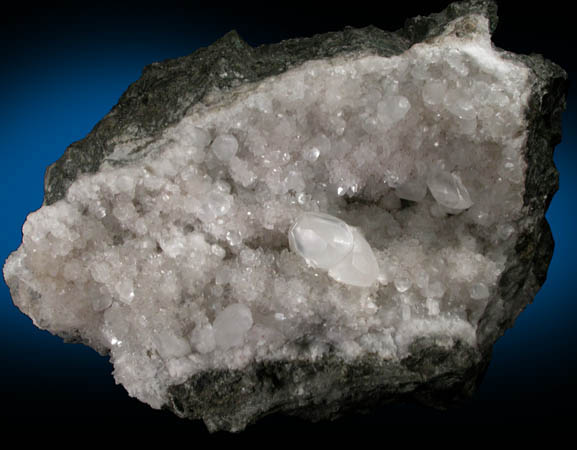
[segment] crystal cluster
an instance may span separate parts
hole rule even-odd
[[[439,338],[448,349],[458,342],[476,348],[479,322],[490,302],[499,302],[498,284],[519,235],[524,231],[523,200],[525,189],[527,126],[525,112],[530,92],[530,71],[522,63],[506,58],[491,46],[487,18],[473,14],[474,31],[463,40],[452,32],[462,18],[448,24],[445,33],[389,58],[368,52],[307,62],[243,88],[216,104],[195,108],[150,142],[128,145],[120,139],[95,173],[82,174],[70,185],[64,198],[29,215],[24,226],[22,247],[10,256],[3,270],[17,305],[41,327],[63,336],[77,336],[98,350],[110,354],[116,380],[132,395],[156,408],[167,405],[169,388],[211,370],[238,370],[261,361],[318,360],[329,354],[350,362],[369,354],[393,363],[409,357],[412,343],[423,337]],[[140,157],[130,159],[138,144]]]

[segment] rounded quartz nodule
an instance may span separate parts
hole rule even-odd
[[[309,266],[326,270],[331,277],[337,281],[355,286],[366,287],[372,285],[377,278],[379,271],[377,261],[369,244],[357,229],[349,226],[343,221],[329,214],[309,212],[301,215],[289,230],[289,243],[291,250],[303,257]]]

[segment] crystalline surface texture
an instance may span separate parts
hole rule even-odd
[[[111,356],[115,378],[132,395],[156,408],[168,406],[181,416],[202,417],[210,428],[237,430],[274,408],[317,418],[337,414],[340,407],[378,392],[392,396],[427,386],[416,399],[435,404],[435,390],[469,393],[487,361],[491,345],[534,294],[545,274],[532,272],[542,240],[548,237],[542,215],[557,179],[540,184],[544,192],[536,192],[530,174],[532,132],[529,110],[536,87],[535,63],[527,64],[491,47],[487,2],[469,2],[471,14],[438,16],[438,30],[425,42],[412,44],[409,26],[394,51],[378,52],[368,47],[301,62],[250,84],[237,79],[226,91],[215,89],[155,133],[144,133],[144,125],[107,138],[108,151],[70,178],[58,199],[51,181],[59,166],[50,169],[46,205],[26,218],[22,246],[10,256],[3,270],[17,306],[40,327],[67,338],[82,341]],[[289,248],[287,232],[303,213],[320,213],[336,217],[364,236],[379,266],[375,282],[365,287],[346,284],[347,273],[328,274],[321,248],[308,248],[324,266],[315,267]],[[349,236],[347,232],[329,257],[348,255]],[[536,242],[531,254],[518,251],[521,240]],[[364,367],[366,386],[350,370]],[[222,403],[207,386],[219,383]],[[236,387],[240,378],[249,388],[250,396]],[[226,45],[247,46],[232,35]],[[511,275],[511,266],[524,267],[522,275]],[[275,391],[270,379],[284,380]],[[438,388],[426,385],[435,376]],[[548,149],[554,139],[541,144]]]

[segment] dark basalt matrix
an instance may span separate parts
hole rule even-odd
[[[85,343],[112,360],[115,378],[131,395],[155,408],[166,408],[183,418],[202,419],[210,430],[240,431],[263,416],[278,412],[318,421],[392,402],[411,401],[443,409],[472,397],[489,363],[493,346],[544,284],[555,244],[544,215],[559,184],[552,154],[561,137],[561,115],[566,103],[567,76],[561,68],[539,55],[518,55],[496,48],[490,40],[497,23],[497,7],[493,1],[471,0],[451,4],[441,13],[410,19],[395,33],[372,27],[346,30],[252,48],[234,32],[186,57],[148,65],[115,106],[83,140],[71,144],[46,173],[44,205],[24,223],[22,245],[5,262],[4,275],[16,306],[38,326],[69,341]]]

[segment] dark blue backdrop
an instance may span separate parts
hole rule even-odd
[[[328,11],[296,3],[284,6],[215,8],[163,4],[163,8],[146,5],[82,8],[74,6],[30,10],[25,6],[0,20],[0,178],[1,226],[0,262],[21,244],[21,227],[27,214],[42,204],[44,171],[71,142],[83,138],[110,109],[130,83],[137,79],[143,66],[155,61],[182,56],[208,45],[234,27],[252,45],[354,26],[376,25],[386,29],[400,28],[405,17],[439,11],[448,1],[410,2],[385,11],[362,5],[352,10],[331,7]],[[575,348],[577,341],[574,320],[577,309],[572,284],[577,278],[573,259],[577,249],[573,234],[577,225],[574,200],[577,193],[576,134],[577,95],[573,86],[564,118],[564,137],[554,156],[561,175],[561,188],[553,200],[548,215],[557,245],[547,281],[532,305],[523,312],[515,324],[495,346],[493,360],[476,397],[464,408],[443,413],[411,406],[383,408],[370,416],[357,416],[313,426],[295,419],[272,417],[249,429],[249,433],[266,430],[323,431],[360,426],[381,429],[391,424],[488,424],[568,421],[576,397],[573,379],[576,374]],[[83,346],[63,343],[60,339],[38,329],[13,306],[7,286],[2,282],[0,286],[0,423],[82,422],[158,424],[206,433],[202,424],[179,420],[166,412],[156,411],[127,396],[123,388],[114,384],[108,359]],[[501,2],[500,25],[494,39],[497,45],[512,51],[541,53],[564,67],[571,76],[576,74],[572,54],[575,41],[569,40],[569,18],[561,2],[551,1],[546,12],[525,5],[521,11],[514,2]]]

